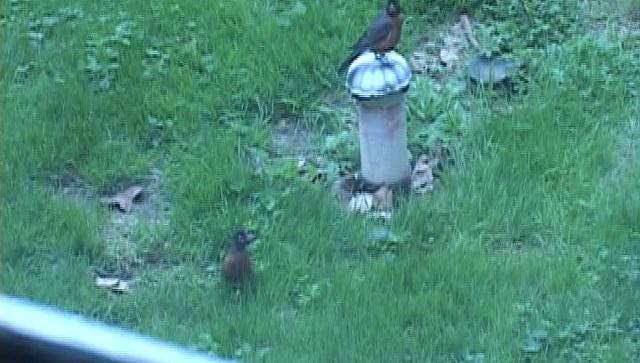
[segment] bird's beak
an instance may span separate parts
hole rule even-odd
[[[256,239],[257,235],[256,231],[251,230],[247,230],[246,232],[247,244],[252,242]]]

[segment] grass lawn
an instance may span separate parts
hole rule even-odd
[[[640,362],[640,4],[635,0],[476,1],[472,0],[404,1],[407,18],[400,50],[408,59],[415,51],[436,57],[447,35],[455,37],[459,12],[469,13],[482,51],[496,51],[527,60],[515,92],[470,87],[464,75],[464,60],[477,51],[460,45],[458,64],[415,75],[408,96],[409,145],[414,157],[442,144],[450,156],[432,193],[398,197],[392,218],[387,222],[342,210],[329,187],[339,169],[358,169],[354,108],[336,70],[354,40],[381,4],[354,0],[116,1],[12,0],[0,4],[0,117],[1,123],[0,290],[50,304],[103,321],[228,357],[254,362]],[[232,292],[219,278],[217,267],[237,226],[256,228],[260,239],[250,248],[257,271],[254,291]],[[107,209],[99,199],[133,184],[145,186],[145,197],[128,215]],[[300,154],[325,160],[329,180],[312,183],[294,167]],[[132,278],[131,292],[115,295],[94,285],[98,272]],[[382,225],[396,237],[385,241],[371,237]]]

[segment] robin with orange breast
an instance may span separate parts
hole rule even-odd
[[[251,276],[252,268],[250,257],[246,249],[247,246],[256,239],[256,232],[251,230],[242,229],[235,233],[233,243],[221,266],[221,272],[223,277],[230,285],[237,286]]]
[[[352,51],[350,55],[342,64],[339,69],[339,73],[344,73],[352,62],[362,53],[369,50],[379,54],[390,51],[395,48],[400,39],[404,16],[400,7],[398,0],[388,0],[386,8],[381,11],[356,43],[351,47]]]

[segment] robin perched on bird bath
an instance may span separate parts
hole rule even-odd
[[[404,16],[397,0],[389,0],[386,7],[380,12],[360,38],[351,48],[352,52],[339,68],[339,73],[344,73],[352,62],[361,54],[368,50],[375,52],[380,57],[385,53],[395,48],[400,39]]]
[[[246,247],[256,239],[256,232],[251,230],[242,229],[235,232],[232,244],[229,251],[223,261],[221,268],[222,275],[226,282],[233,286],[237,286],[248,279],[252,273],[252,264]]]
[[[365,185],[370,185],[374,189],[385,186],[403,190],[410,177],[409,154],[407,148],[407,137],[405,103],[405,96],[411,77],[411,72],[405,59],[394,50],[400,39],[404,16],[398,0],[388,0],[386,7],[377,16],[352,48],[352,52],[339,68],[342,73],[346,68],[346,85],[351,95],[357,102],[361,173]]]

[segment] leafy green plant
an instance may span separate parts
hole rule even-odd
[[[411,152],[417,155],[427,152],[436,145],[447,147],[457,143],[465,128],[469,123],[469,113],[460,101],[467,86],[456,77],[453,78],[443,86],[438,85],[425,78],[418,78],[413,85],[408,96],[408,127],[409,147]]]
[[[494,41],[493,45],[488,44],[488,51],[509,52],[514,50],[521,51],[527,48],[540,48],[551,43],[558,43],[570,36],[577,25],[578,9],[578,2],[574,0],[565,1],[559,0],[546,1],[542,0],[496,0],[483,3],[481,7],[482,11],[476,13],[480,21],[487,23],[488,37]]]

